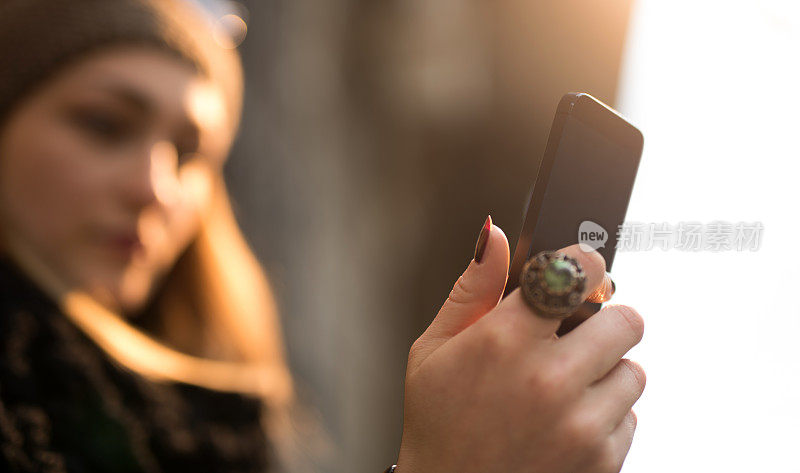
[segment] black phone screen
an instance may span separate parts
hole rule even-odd
[[[570,115],[565,120],[533,235],[528,257],[544,249],[558,249],[582,241],[593,245],[604,258],[608,269],[612,266],[616,248],[618,226],[623,223],[637,168],[639,157],[637,151],[617,143],[577,117]],[[583,222],[591,222],[597,225],[585,224],[581,227]]]
[[[612,109],[588,94],[566,94],[559,104],[542,161],[530,197],[523,226],[511,264],[506,294],[517,286],[520,271],[526,260],[540,251],[555,250],[577,243],[585,243],[596,249],[605,258],[607,269],[611,269],[616,251],[619,227],[623,224],[642,152],[643,138],[638,130]]]

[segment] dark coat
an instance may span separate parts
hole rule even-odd
[[[117,365],[61,313],[57,305],[9,259],[0,257],[0,472],[266,472],[273,458],[260,422],[261,402],[240,395],[216,392],[190,385],[153,382]]]

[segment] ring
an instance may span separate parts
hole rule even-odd
[[[587,302],[598,303],[608,302],[615,292],[616,286],[610,275],[606,271],[603,280],[596,290],[591,293],[586,299]]]
[[[543,251],[528,260],[523,267],[520,276],[520,286],[522,294],[529,305],[540,315],[550,318],[565,318],[574,312],[583,302],[583,295],[586,285],[586,275],[578,261],[561,252]]]

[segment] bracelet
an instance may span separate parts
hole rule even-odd
[[[394,473],[397,466],[396,464],[387,468],[384,472],[385,473]]]

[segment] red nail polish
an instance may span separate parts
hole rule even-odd
[[[474,259],[477,263],[480,263],[484,253],[487,244],[491,229],[492,223],[491,216],[487,214],[487,217],[479,235],[475,248]]]

